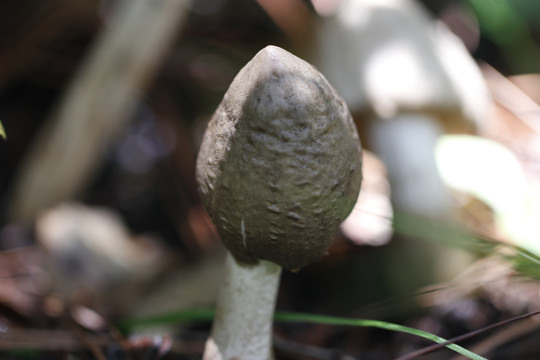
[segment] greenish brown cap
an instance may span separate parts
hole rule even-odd
[[[311,65],[279,47],[269,46],[262,50],[238,73],[213,116],[205,133],[197,161],[197,179],[203,202],[225,245],[238,261],[254,263],[259,259],[270,260],[288,269],[298,269],[322,257],[331,243],[333,235],[355,204],[361,184],[361,147],[356,129],[346,104],[320,72]]]

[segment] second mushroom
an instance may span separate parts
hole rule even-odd
[[[206,345],[204,359],[272,359],[272,322],[281,269],[296,270],[322,257],[326,252],[335,231],[352,209],[356,201],[362,180],[360,140],[347,106],[331,85],[313,66],[284,50],[274,46],[268,46],[259,52],[236,76],[211,120],[205,133],[197,161],[197,179],[202,200],[224,243],[229,251],[211,336]]]

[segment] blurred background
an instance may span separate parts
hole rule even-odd
[[[176,324],[171,312],[213,306],[220,280],[224,249],[198,198],[194,163],[205,126],[237,72],[263,47],[276,44],[315,65],[347,101],[364,145],[364,182],[356,208],[340,229],[326,257],[295,274],[284,273],[277,308],[283,310],[392,321],[451,338],[540,309],[540,26],[540,2],[521,0],[341,0],[160,0],[57,0],[41,1],[27,0],[0,4],[0,118],[8,139],[0,139],[0,355],[6,359],[199,359],[210,328],[210,320]],[[276,355],[278,359],[394,359],[431,344],[410,336],[376,329],[276,323]],[[491,359],[537,359],[540,353],[540,322],[533,316],[468,339],[463,345]],[[118,321],[166,314],[160,324],[119,332]],[[439,350],[423,357],[427,359],[454,359],[451,351]]]

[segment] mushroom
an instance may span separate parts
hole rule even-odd
[[[99,309],[105,308],[113,312],[125,310],[138,293],[162,271],[169,260],[156,240],[146,236],[134,236],[123,223],[119,215],[108,209],[89,206],[77,203],[64,203],[41,213],[35,224],[36,238],[41,248],[45,249],[47,269],[51,276],[51,285],[53,292],[73,302],[84,298],[86,304]],[[121,304],[121,308],[114,305]]]
[[[362,178],[361,167],[361,148],[355,125],[345,103],[323,76],[311,65],[281,48],[269,46],[259,52],[236,76],[212,118],[205,133],[198,156],[196,174],[202,200],[225,245],[229,251],[225,264],[224,281],[218,297],[217,309],[211,335],[206,345],[204,359],[272,359],[272,321],[280,275],[282,267],[294,271],[322,257],[326,252],[334,233],[353,208],[359,192]]]
[[[471,131],[486,118],[490,107],[490,96],[480,71],[462,43],[441,23],[435,22],[415,0],[343,0],[335,15],[321,19],[317,35],[317,45],[314,51],[314,62],[345,99],[351,111],[355,114],[360,128],[365,127],[369,146],[386,164],[392,188],[393,203],[397,209],[430,217],[446,217],[450,211],[450,197],[438,174],[434,158],[434,147],[439,136],[447,131]]]

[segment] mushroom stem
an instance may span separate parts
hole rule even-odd
[[[268,360],[273,359],[272,348],[272,322],[282,267],[272,262],[264,260],[259,260],[258,264],[247,264],[238,262],[229,252],[226,257],[224,278],[218,298],[216,314],[213,325],[211,336],[206,343],[203,360],[223,360],[227,359],[250,360]]]
[[[387,166],[389,179],[392,187],[392,196],[394,204],[398,210],[428,217],[445,218],[451,215],[451,199],[450,194],[440,178],[435,159],[434,153],[437,139],[445,133],[438,121],[425,114],[411,113],[407,114],[399,114],[392,118],[373,122],[370,131],[372,146]]]

